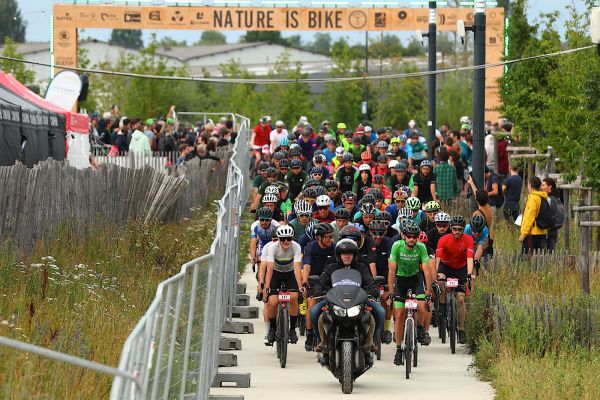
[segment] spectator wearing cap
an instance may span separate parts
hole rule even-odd
[[[421,161],[427,157],[427,147],[425,143],[419,141],[419,134],[415,132],[411,134],[409,146],[411,149],[411,154],[409,158],[409,166],[412,170],[416,170],[419,166]]]
[[[419,171],[414,178],[414,186],[412,194],[413,197],[418,197],[422,205],[433,200],[438,200],[436,190],[436,176],[432,169],[432,163],[428,160],[423,160],[419,167]]]
[[[271,152],[275,152],[275,149],[279,147],[282,138],[288,138],[288,132],[285,128],[284,121],[278,120],[275,124],[275,129],[269,133]]]
[[[389,145],[387,144],[389,143],[384,140],[379,140],[376,145],[376,150],[378,155],[386,155]]]
[[[457,179],[455,167],[449,163],[449,151],[445,148],[441,148],[439,152],[439,161],[433,171],[436,178],[436,192],[439,200],[443,202],[443,208],[447,207],[450,201],[455,199],[460,192],[460,188]]]
[[[365,150],[365,146],[361,143],[362,139],[357,135],[352,138],[352,144],[349,150],[350,153],[352,153],[355,164],[361,160],[361,153]]]
[[[303,156],[308,160],[312,159],[313,155],[317,148],[316,140],[311,137],[311,132],[305,128],[303,122],[302,125],[298,125],[298,130],[301,135],[298,140],[298,145],[300,146]]]
[[[333,160],[336,156],[336,153],[337,143],[334,137],[334,136],[327,134],[324,139],[325,143],[325,147],[323,150],[323,154],[324,154],[326,158],[326,163],[331,164]]]
[[[392,169],[389,181],[390,183],[390,190],[395,191],[404,186],[409,187],[412,192],[414,185],[413,174],[408,171],[407,162],[404,160],[394,166],[394,168]]]

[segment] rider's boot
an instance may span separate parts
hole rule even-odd
[[[298,316],[290,316],[290,323],[289,338],[289,342],[292,344],[296,344],[298,340],[298,337],[296,331],[296,327]]]
[[[397,365],[404,365],[404,350],[403,345],[396,348],[396,353],[394,359],[394,364]]]
[[[461,344],[465,344],[466,342],[466,334],[464,330],[459,330],[458,333],[458,342]]]
[[[306,334],[305,349],[307,352],[311,352],[313,351],[314,343],[314,335],[312,331],[312,329],[308,329],[307,327]]]
[[[390,344],[392,340],[392,334],[391,330],[392,326],[392,322],[391,319],[389,320],[385,320],[384,326],[384,330],[382,336],[382,343],[386,344]]]

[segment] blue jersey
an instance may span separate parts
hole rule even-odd
[[[277,221],[271,219],[271,224],[268,229],[263,229],[260,225],[260,221],[256,219],[251,226],[251,238],[256,238],[258,243],[257,250],[257,256],[261,256],[263,247],[268,243],[271,242],[273,233],[280,225]]]
[[[464,233],[470,235],[474,240],[474,245],[476,246],[482,244],[485,248],[488,239],[489,237],[489,231],[486,225],[483,230],[482,233],[477,237],[476,238],[469,223],[465,228]]]

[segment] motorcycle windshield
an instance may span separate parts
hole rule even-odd
[[[368,297],[366,292],[361,288],[362,282],[362,277],[359,271],[349,268],[342,268],[333,272],[331,277],[332,285],[332,289],[329,290],[326,296],[327,300],[336,305],[341,307],[348,308],[364,302]]]

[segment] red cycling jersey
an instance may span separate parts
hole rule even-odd
[[[442,263],[453,269],[460,269],[466,265],[467,258],[474,258],[474,240],[470,235],[464,234],[457,241],[453,234],[447,234],[439,239],[436,252],[436,257],[440,259]]]
[[[261,146],[268,145],[270,144],[270,136],[271,128],[268,124],[263,127],[260,123],[254,129],[255,136],[253,145],[257,146]]]

